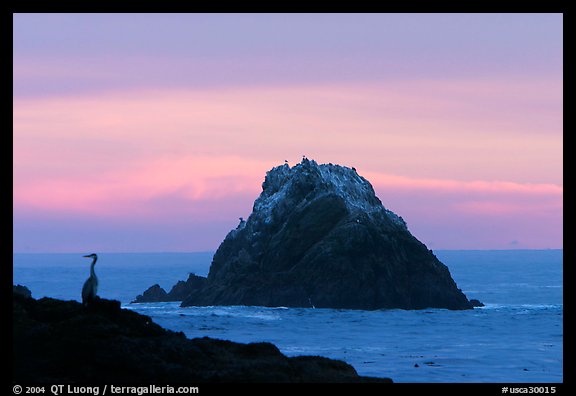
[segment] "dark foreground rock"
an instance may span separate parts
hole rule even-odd
[[[31,292],[26,286],[20,285],[13,285],[13,292],[14,294],[18,294],[26,298],[32,297],[32,293]]]
[[[305,160],[291,168],[286,163],[267,172],[261,195],[255,201],[252,214],[227,235],[214,256],[207,280],[202,287],[191,290],[181,305],[245,305],[358,309],[369,310],[387,308],[415,309],[430,308],[471,309],[472,305],[453,280],[447,267],[439,261],[433,253],[410,233],[403,219],[384,207],[376,196],[370,183],[352,168],[329,164],[318,165],[315,161]]]
[[[206,338],[187,339],[183,334],[167,330],[154,323],[151,318],[126,309],[121,309],[119,301],[100,299],[86,309],[78,302],[44,298],[37,300],[19,293],[13,293],[13,383],[167,383],[230,382],[390,382],[390,380],[358,376],[354,368],[344,362],[325,358],[308,356],[288,358],[271,343],[240,344],[228,341]]]

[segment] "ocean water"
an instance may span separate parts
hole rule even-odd
[[[121,300],[124,307],[150,316],[163,327],[184,332],[189,338],[206,336],[241,342],[272,341],[286,356],[319,355],[343,360],[353,365],[359,374],[380,377],[389,377],[398,382],[562,382],[563,350],[563,304],[562,250],[510,250],[506,251],[435,251],[438,258],[448,266],[455,281],[469,298],[476,298],[485,303],[486,307],[463,311],[428,309],[415,311],[395,310],[367,311],[301,308],[231,307],[179,307],[179,303],[129,304],[136,296],[156,282],[168,290],[178,281],[186,279],[190,272],[207,276],[212,253],[149,253],[101,254],[95,270],[100,280],[99,296]],[[90,259],[82,258],[82,254],[13,254],[13,283],[29,286],[35,298],[46,296],[58,298],[79,300],[83,282],[88,276]]]

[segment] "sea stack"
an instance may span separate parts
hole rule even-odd
[[[268,171],[262,186],[263,191],[255,201],[251,215],[228,234],[215,253],[206,283],[195,289],[183,300],[182,306],[225,305],[243,305],[359,309],[419,309],[428,308],[471,309],[472,305],[453,280],[447,267],[422,243],[410,233],[404,220],[384,207],[368,180],[358,174],[354,168],[330,164],[320,164],[304,158],[302,162],[292,167],[285,163]]]

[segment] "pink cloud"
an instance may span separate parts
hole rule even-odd
[[[556,248],[562,247],[563,229],[563,187],[551,184],[522,183],[495,181],[468,181],[413,178],[386,174],[365,174],[359,172],[373,182],[376,192],[386,207],[402,216],[407,222],[412,233],[431,248],[458,249]],[[510,241],[518,241],[513,245],[509,245]]]
[[[257,195],[264,172],[274,164],[235,157],[183,157],[170,159],[166,158],[152,161],[144,166],[127,171],[107,172],[90,179],[76,178],[49,179],[28,184],[16,184],[14,191],[15,210],[31,209],[64,212],[77,212],[89,215],[98,215],[128,217],[136,217],[144,215],[154,217],[180,210],[184,213],[188,213],[196,207],[200,201],[208,202],[213,201],[215,207],[221,206],[221,201],[248,194],[253,196]],[[179,202],[179,207],[163,207],[159,213],[158,206],[153,203],[171,197]],[[202,205],[204,213],[206,207]]]
[[[78,164],[84,169],[90,164],[94,169],[113,168],[160,156],[217,155],[261,158],[269,161],[298,160],[303,154],[321,161],[347,164],[376,172],[384,172],[415,177],[478,180],[496,179],[559,184],[562,180],[562,130],[561,91],[554,82],[530,81],[513,82],[499,81],[480,82],[468,81],[439,82],[421,81],[416,83],[377,83],[370,85],[353,84],[193,90],[152,90],[102,94],[90,96],[68,96],[39,99],[15,99],[14,104],[14,159],[17,172],[45,159],[50,165],[45,171],[62,162]]]
[[[498,194],[507,193],[514,193],[532,195],[550,195],[561,196],[563,192],[563,188],[559,185],[548,183],[521,183],[506,181],[487,181],[481,180],[469,181],[441,179],[414,178],[396,175],[370,172],[364,174],[373,184],[382,186],[388,188],[407,190],[431,190],[439,192],[466,192]]]
[[[518,229],[542,229],[541,233],[554,234],[558,245],[558,218],[562,213],[562,138],[561,115],[556,107],[558,86],[536,82],[473,82],[469,81],[423,82],[415,83],[393,83],[299,86],[198,90],[132,91],[83,96],[18,99],[14,100],[14,208],[16,212],[75,213],[79,216],[98,216],[139,222],[186,216],[203,221],[248,216],[267,170],[287,159],[293,164],[304,155],[317,160],[356,167],[374,186],[384,205],[402,215],[415,230],[433,230],[433,225],[450,224],[452,228],[442,228],[445,236],[465,227],[451,219],[455,216],[477,224],[494,224],[497,216],[506,217]],[[552,213],[552,221],[541,215],[528,228],[525,216],[530,213]],[[426,240],[438,240],[437,232],[425,231]],[[484,232],[486,238],[496,235],[493,230]],[[513,238],[514,230],[500,239]]]
[[[415,178],[386,174],[369,173],[363,175],[372,181],[373,186],[386,205],[386,201],[405,209],[410,213],[424,214],[428,216],[433,213],[432,209],[455,214],[486,215],[494,216],[545,213],[554,212],[561,215],[563,206],[563,187],[553,184],[522,183],[498,181],[467,181]]]
[[[562,209],[561,201],[559,202],[520,202],[516,200],[512,202],[491,200],[480,201],[472,200],[470,201],[463,202],[453,205],[460,212],[478,215],[499,216],[522,215],[533,215],[538,216],[538,214],[547,216],[552,208],[561,213]]]

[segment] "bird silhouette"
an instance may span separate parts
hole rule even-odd
[[[82,301],[84,306],[86,306],[90,303],[97,297],[98,279],[94,271],[94,268],[98,258],[97,254],[91,254],[82,257],[93,258],[90,269],[90,276],[85,282],[82,289]]]

